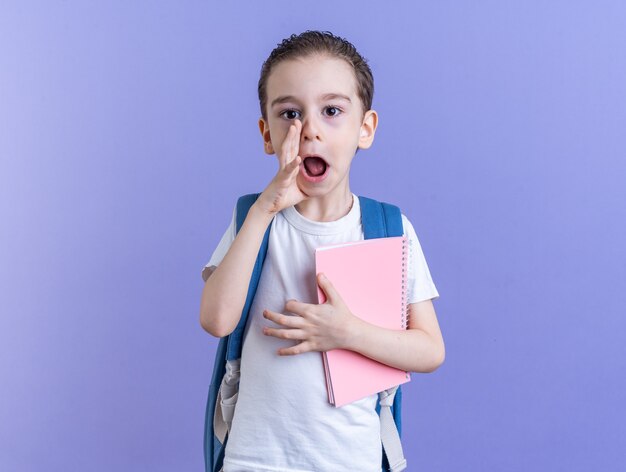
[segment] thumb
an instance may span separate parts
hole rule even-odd
[[[318,284],[323,291],[327,298],[327,302],[332,303],[337,300],[338,294],[336,290],[328,278],[323,273],[319,273],[317,278],[318,280]]]

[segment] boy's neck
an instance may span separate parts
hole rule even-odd
[[[335,221],[347,215],[353,207],[353,195],[348,187],[339,195],[330,194],[318,197],[312,197],[301,202],[295,206],[297,211],[306,218],[313,221],[324,222],[328,222]]]

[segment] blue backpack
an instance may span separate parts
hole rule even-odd
[[[244,332],[250,308],[257,288],[267,251],[271,225],[269,225],[262,242],[252,274],[245,303],[239,323],[231,334],[220,339],[217,349],[205,416],[204,446],[205,472],[219,472],[223,466],[225,447],[228,437],[221,409],[225,408],[223,398],[228,398],[222,394],[224,389],[233,388],[235,399],[238,385],[228,387],[238,382],[238,367],[241,356]],[[400,444],[401,424],[401,390],[399,386],[380,394],[376,409],[382,420],[384,415],[388,417],[387,424],[391,423],[391,427],[382,427],[381,434],[383,438],[383,455],[382,472],[397,472],[405,469],[406,465]],[[401,213],[398,207],[363,197],[359,197],[363,230],[365,239],[402,236],[403,232]],[[236,209],[236,231],[240,230],[251,206],[260,194],[251,194],[239,197]],[[236,380],[232,383],[227,379],[234,378],[232,370],[236,369]],[[234,404],[232,404],[231,417],[234,412]],[[390,436],[391,440],[387,442],[384,438]],[[381,401],[385,408],[381,408]]]

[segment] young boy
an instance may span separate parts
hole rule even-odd
[[[202,294],[200,319],[203,329],[220,338],[232,332],[240,319],[254,263],[266,229],[271,224],[268,252],[249,316],[244,339],[238,399],[225,451],[224,471],[338,471],[381,472],[380,420],[375,410],[377,395],[337,408],[328,403],[321,352],[338,348],[352,350],[391,366],[414,372],[433,372],[444,360],[444,344],[431,299],[438,297],[412,224],[402,215],[405,236],[409,239],[410,255],[408,274],[409,330],[398,332],[367,324],[351,313],[329,280],[320,273],[316,281],[328,297],[327,304],[317,304],[314,250],[320,246],[363,239],[359,200],[349,189],[349,170],[357,150],[371,147],[379,118],[372,108],[373,80],[369,66],[350,43],[329,33],[309,31],[282,41],[263,65],[258,89],[262,116],[258,122],[266,153],[278,156],[278,172],[251,208],[240,231],[235,235],[235,216],[202,274],[206,282]]]

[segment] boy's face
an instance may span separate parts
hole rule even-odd
[[[371,147],[377,123],[377,113],[369,109],[364,115],[362,104],[357,93],[356,80],[352,68],[343,60],[323,55],[317,55],[283,61],[277,64],[267,80],[267,120],[259,119],[259,127],[264,140],[265,150],[268,154],[281,153],[290,125],[296,120],[302,121],[298,154],[304,160],[297,178],[299,187],[308,197],[340,195],[348,190],[350,164],[358,147],[364,149]]]

